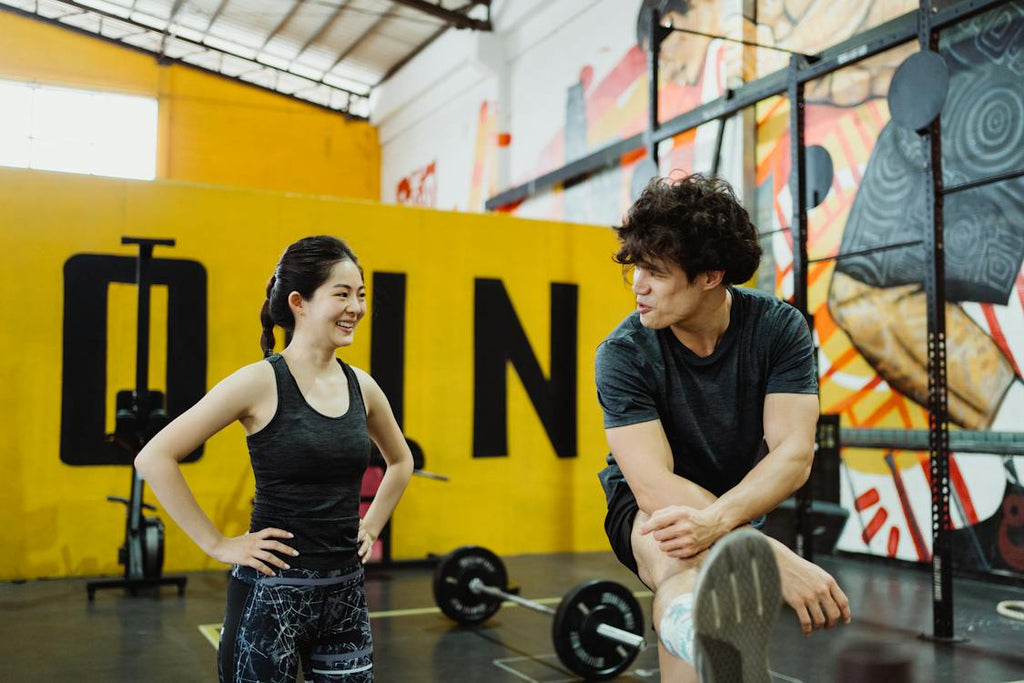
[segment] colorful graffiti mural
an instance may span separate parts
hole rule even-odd
[[[924,254],[920,246],[871,256],[814,263],[809,270],[810,298],[820,350],[822,411],[840,413],[845,426],[926,429],[925,313],[922,286]],[[1024,191],[1024,181],[1016,179],[954,196],[946,203],[951,416],[955,427],[1017,431],[1024,429],[1024,390],[1020,371],[1024,350]],[[894,70],[917,47],[910,43],[807,84],[807,145],[823,145],[833,159],[835,175],[829,198],[810,213],[809,250],[812,258],[922,237],[920,150],[914,135],[891,125],[885,97]],[[643,130],[646,123],[645,9],[657,3],[676,27],[734,36],[810,54],[917,8],[916,2],[758,2],[756,23],[741,17],[736,1],[650,2],[641,3],[636,45],[599,81],[588,67],[567,91],[565,126],[540,153],[531,177],[552,170],[608,142]],[[952,69],[952,94],[943,115],[945,182],[950,184],[1024,166],[1024,107],[1021,87],[1024,3],[1014,2],[944,33],[942,51]],[[927,456],[918,452],[843,450],[842,492],[852,519],[839,542],[843,549],[919,561],[930,559],[930,486]],[[962,454],[951,457],[953,520],[964,542],[955,542],[959,564],[977,569],[1024,569],[1020,516],[1024,459]],[[725,131],[720,173],[745,190],[763,232],[790,225],[788,100],[775,97],[756,106],[752,123],[737,117]],[[720,96],[727,88],[786,66],[788,54],[675,32],[662,44],[660,96],[663,120]],[[531,199],[514,210],[522,215],[601,223],[614,222],[654,170],[639,151],[619,166],[577,185]],[[663,143],[661,173],[707,171],[712,165],[715,126],[707,126]],[[789,232],[781,231],[769,238],[761,286],[785,297],[792,295],[792,247]],[[743,153],[743,139],[756,141],[753,155]]]
[[[926,254],[920,245],[811,265],[809,273],[811,307],[820,346],[822,411],[839,413],[848,426],[920,428],[927,427],[926,318],[923,278]],[[1019,372],[1024,346],[1024,203],[1020,199],[1024,183],[1019,178],[948,196],[945,205],[946,223],[950,415],[954,427],[1018,431],[1024,426],[1024,390]],[[921,142],[890,122],[885,101],[873,95],[860,104],[845,105],[852,97],[808,107],[807,144],[822,144],[832,155],[837,172],[830,197],[810,214],[809,253],[812,258],[921,239],[924,228]],[[1020,45],[1024,32],[1024,4],[1012,3],[944,33],[941,50],[951,68],[951,94],[943,113],[943,167],[947,186],[1024,166],[1024,98],[1019,87],[1022,67],[1009,45]],[[930,559],[930,483],[927,456],[921,453],[846,449],[843,454],[843,495],[852,519],[839,542],[841,548],[921,561]],[[950,458],[956,557],[964,568],[1023,570],[1024,540],[1016,530],[1020,507],[1022,458],[961,454]],[[785,103],[765,103],[759,121],[758,184],[773,201],[774,225],[789,224],[788,140],[771,141],[762,131],[785,126]],[[778,294],[790,295],[792,250],[787,232],[771,239]]]

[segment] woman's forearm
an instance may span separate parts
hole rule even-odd
[[[136,459],[136,469],[147,483],[164,509],[170,516],[203,551],[209,555],[223,536],[199,506],[185,480],[177,461],[171,457],[153,452],[148,452],[144,449]]]

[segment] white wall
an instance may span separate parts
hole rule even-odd
[[[382,202],[395,202],[398,182],[435,161],[437,208],[482,211],[484,199],[497,191],[563,165],[566,160],[561,140],[566,121],[568,91],[587,67],[593,84],[601,81],[634,46],[636,16],[640,0],[514,0],[497,0],[492,8],[493,34],[449,30],[375,93],[370,121],[379,127],[382,150]],[[511,145],[499,153],[493,133],[511,133]],[[483,145],[478,144],[482,108],[485,103],[490,118],[483,122],[488,131]],[[608,141],[610,136],[585,141],[590,150]],[[474,164],[484,167],[473,182]]]

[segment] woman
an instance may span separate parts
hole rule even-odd
[[[168,513],[205,552],[218,561],[233,564],[219,652],[220,681],[293,682],[300,658],[307,681],[372,681],[372,645],[361,567],[408,483],[413,467],[411,453],[382,391],[369,375],[335,358],[336,349],[352,344],[355,328],[365,314],[365,288],[357,258],[345,243],[328,235],[303,238],[287,248],[269,282],[262,312],[264,361],[245,366],[215,386],[205,397],[156,435],[136,457],[136,467]],[[202,443],[237,419],[245,430],[257,487],[249,534],[225,538],[198,506],[177,464]],[[369,458],[371,437],[389,466],[372,504],[361,521],[358,515],[360,482]],[[274,355],[274,324],[285,329],[285,350]]]

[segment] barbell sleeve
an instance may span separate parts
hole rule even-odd
[[[495,596],[541,613],[554,615],[556,610],[536,602],[507,592],[488,585],[478,578],[473,578],[469,584],[469,589],[474,593],[478,594],[482,593]],[[601,623],[597,625],[596,632],[604,637],[614,640],[630,647],[643,650],[647,642],[644,637],[608,624]]]

